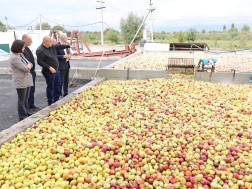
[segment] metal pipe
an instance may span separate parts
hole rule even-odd
[[[130,47],[131,45],[134,41],[137,35],[145,22],[148,16],[151,11],[150,9],[146,16],[144,20],[142,22],[136,33],[131,42],[129,45]]]

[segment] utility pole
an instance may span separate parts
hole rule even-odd
[[[7,30],[9,28],[8,23],[8,19],[5,15],[6,24]]]
[[[152,3],[152,0],[150,0],[150,4],[148,5],[150,5],[150,9],[149,9],[151,13],[151,42],[153,42],[153,22],[154,24],[153,12],[155,9]]]
[[[101,0],[100,1],[96,1],[100,3],[100,7],[99,7],[95,9],[100,9],[101,11],[101,45],[105,44],[104,43],[103,30],[103,9],[107,7],[103,7],[103,3],[105,3]]]
[[[42,30],[42,26],[41,19],[41,14],[40,16],[40,30]]]

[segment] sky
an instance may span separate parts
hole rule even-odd
[[[155,9],[153,12],[153,23],[150,14],[146,20],[146,28],[150,29],[152,24],[154,33],[163,31],[167,32],[178,31],[185,31],[193,28],[199,31],[205,30],[210,31],[215,30],[222,31],[224,24],[228,30],[233,22],[237,29],[239,29],[245,24],[249,25],[252,30],[252,0],[180,0],[152,0],[153,6]],[[67,30],[77,29],[81,31],[101,31],[101,9],[96,9],[102,5],[95,0],[53,0],[4,0],[4,3],[1,3],[0,8],[0,21],[5,24],[11,25],[18,29],[18,26],[25,26],[24,28],[32,26],[32,28],[41,21],[49,23],[52,26],[59,24],[64,26]],[[103,13],[104,29],[108,28],[112,28],[120,31],[120,20],[123,18],[127,18],[128,14],[131,12],[140,17],[146,17],[150,8],[150,0],[103,0]]]

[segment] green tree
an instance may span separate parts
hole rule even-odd
[[[126,19],[122,18],[121,19],[120,25],[122,38],[123,38],[126,43],[130,43],[135,35],[142,22],[143,18],[144,17],[139,17],[132,12],[131,11],[128,15],[128,17]],[[142,33],[144,26],[140,29],[140,30],[138,34],[135,39],[135,42],[139,42],[142,37]]]
[[[50,30],[51,29],[51,25],[50,27],[49,23],[43,22],[42,24],[41,22],[41,26],[42,30]],[[40,23],[36,24],[35,28],[36,30],[40,30],[40,24],[38,24]]]
[[[60,25],[56,25],[51,29],[57,29],[59,31],[64,31],[66,29],[62,26]]]
[[[234,22],[233,24],[232,22],[230,30],[234,30],[235,28]]]
[[[223,26],[223,31],[226,31],[226,25]]]
[[[118,43],[119,39],[119,32],[113,29],[107,29],[105,32],[105,38],[113,43]]]
[[[239,33],[237,28],[235,26],[233,22],[231,25],[231,27],[229,31],[231,39],[233,39],[238,36]]]
[[[180,43],[181,43],[185,42],[186,38],[183,32],[178,32],[176,35],[177,38]]]
[[[244,25],[243,26],[241,30],[242,32],[246,32],[246,33],[250,32],[250,27],[246,24]]]
[[[5,26],[0,20],[0,31],[2,32],[6,32],[7,30],[6,24]]]
[[[196,40],[197,36],[197,32],[194,28],[190,28],[188,32],[187,33],[187,40],[190,41],[194,42]]]

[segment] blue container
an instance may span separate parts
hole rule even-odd
[[[250,74],[250,83],[252,83],[252,71]]]
[[[216,58],[211,59],[213,60],[214,64],[216,64],[217,60]]]
[[[209,59],[207,58],[203,58],[202,60],[202,64],[207,65],[209,63]]]

